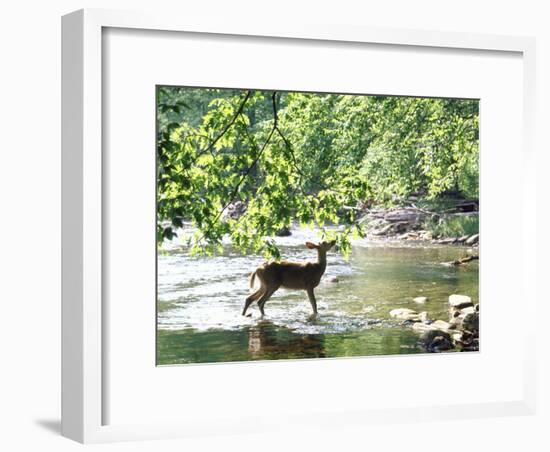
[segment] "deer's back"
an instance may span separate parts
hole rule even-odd
[[[258,275],[264,284],[273,284],[287,288],[298,289],[304,289],[316,287],[319,283],[323,272],[323,270],[319,264],[310,262],[304,263],[284,262],[274,262],[266,264],[258,268]]]

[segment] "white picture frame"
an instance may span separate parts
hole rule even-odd
[[[523,83],[523,112],[521,162],[523,173],[521,199],[524,210],[535,209],[535,177],[533,137],[535,89],[535,43],[533,38],[390,29],[354,28],[303,23],[299,28],[281,24],[274,30],[258,24],[205,24],[167,16],[103,10],[80,10],[63,17],[62,113],[62,318],[62,432],[64,436],[84,443],[231,433],[239,432],[238,423],[231,423],[224,419],[200,420],[193,423],[105,424],[105,406],[110,396],[105,379],[103,360],[108,353],[102,304],[104,290],[102,278],[105,243],[103,239],[103,211],[106,194],[103,185],[102,149],[104,137],[102,127],[105,93],[102,89],[103,79],[103,33],[109,28],[208,34],[221,41],[227,36],[245,36],[267,42],[265,38],[339,43],[343,45],[373,44],[385,46],[413,46],[419,48],[439,49],[442,54],[458,49],[495,52],[512,52],[521,56]],[[313,416],[301,416],[290,413],[282,423],[288,428],[306,428],[321,424],[398,422],[402,420],[454,419],[475,417],[532,414],[535,408],[535,354],[533,346],[523,347],[522,396],[511,401],[469,403],[461,405],[392,407],[372,410],[360,408],[346,412],[326,410]],[[525,283],[520,289],[523,293],[522,310],[534,312],[536,298],[534,291],[536,235],[533,225],[525,217],[523,224],[521,256]],[[272,429],[269,418],[261,418],[251,421],[256,432]],[[527,328],[522,334],[521,343],[530,344],[530,333]],[[223,372],[223,366],[209,367],[210,372]]]

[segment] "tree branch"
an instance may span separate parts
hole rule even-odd
[[[216,223],[220,218],[228,207],[235,199],[235,198],[238,193],[240,188],[252,170],[255,165],[256,165],[267,146],[269,144],[276,129],[276,118],[274,124],[267,138],[262,147],[256,154],[256,156],[253,161],[248,167],[232,191],[231,195],[228,202],[224,205],[215,218],[212,223]],[[275,118],[277,110],[276,109],[276,92],[274,92],[272,96],[272,101]],[[209,228],[197,241],[197,243],[201,242],[209,232],[210,230]]]
[[[273,107],[274,125],[274,129],[282,139],[285,144],[285,146],[289,152],[291,156],[294,167],[299,174],[301,179],[304,175],[303,173],[297,164],[296,158],[292,146],[289,141],[278,126],[278,113],[276,105],[276,99],[275,101],[276,92],[274,92],[273,97]]]
[[[213,141],[203,150],[197,153],[196,158],[200,157],[202,155],[207,152],[210,152],[218,141],[222,138],[233,125],[242,112],[246,103],[250,97],[252,92],[249,89],[246,93],[246,95],[239,106],[233,117],[220,133],[219,135],[215,137]]]

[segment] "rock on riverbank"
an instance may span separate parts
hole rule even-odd
[[[421,334],[419,341],[420,345],[428,352],[438,352],[450,350],[465,351],[479,351],[479,304],[474,304],[469,296],[452,293],[449,297],[449,320],[431,320],[426,311],[420,312],[407,308],[400,308],[390,311],[390,316],[403,321],[408,324],[412,323],[412,329]]]

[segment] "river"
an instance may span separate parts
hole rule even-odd
[[[467,247],[359,240],[353,243],[352,252],[347,262],[337,252],[329,252],[327,270],[320,284],[315,290],[319,313],[318,319],[310,320],[311,308],[305,292],[279,289],[265,305],[266,316],[261,319],[256,303],[250,306],[251,317],[240,316],[244,301],[249,294],[248,277],[252,270],[265,260],[259,256],[244,256],[236,252],[227,243],[222,255],[211,257],[190,256],[185,246],[177,239],[164,244],[158,256],[157,319],[157,361],[158,365],[260,360],[405,354],[425,352],[418,344],[418,334],[408,325],[390,318],[389,310],[402,307],[428,312],[430,318],[448,320],[448,295],[455,293],[468,295],[477,303],[479,294],[478,261],[457,267],[448,267],[440,264],[466,255]],[[316,241],[316,232],[309,230],[294,230],[292,236],[276,239],[286,260],[316,260],[316,253],[304,247],[305,240]],[[425,296],[429,300],[423,305],[415,304],[413,297]]]

